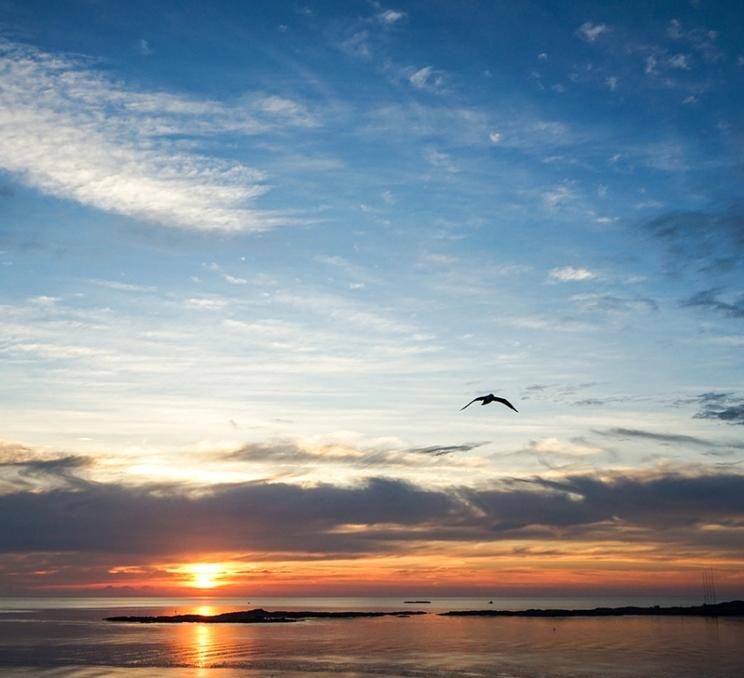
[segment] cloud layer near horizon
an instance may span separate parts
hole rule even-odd
[[[585,473],[556,477],[501,478],[477,487],[456,486],[434,489],[392,478],[374,477],[349,485],[319,483],[303,485],[261,481],[215,485],[206,489],[174,483],[132,485],[91,481],[80,474],[91,462],[74,456],[36,460],[7,451],[0,472],[7,483],[0,499],[0,550],[5,553],[40,552],[106,552],[115,559],[123,554],[173,557],[205,552],[284,554],[298,559],[317,554],[359,556],[378,554],[403,554],[430,542],[488,544],[506,541],[535,542],[558,539],[568,544],[595,541],[624,543],[629,550],[641,543],[652,550],[648,558],[664,557],[670,561],[715,551],[718,558],[738,560],[744,528],[744,474],[697,469],[644,472]]]

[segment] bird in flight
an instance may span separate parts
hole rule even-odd
[[[505,398],[497,397],[492,394],[487,395],[478,397],[475,398],[466,405],[462,407],[460,411],[464,410],[472,404],[477,401],[482,401],[480,405],[486,405],[493,402],[497,402],[502,404],[508,407],[517,413],[519,411],[507,400]]]

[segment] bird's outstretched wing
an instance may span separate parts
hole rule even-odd
[[[518,411],[509,401],[504,398],[500,397],[494,397],[494,401],[502,404],[508,407],[513,410],[513,411],[518,412]]]
[[[462,407],[460,411],[464,410],[475,402],[478,401],[483,401],[485,397],[486,396],[480,396],[482,397],[477,397],[475,398],[463,407]]]

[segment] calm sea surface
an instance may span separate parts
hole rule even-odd
[[[246,599],[107,598],[0,598],[0,676],[144,678],[148,676],[219,678],[239,676],[292,676],[309,673],[316,676],[493,676],[521,678],[585,676],[590,677],[744,677],[744,620],[645,617],[564,619],[454,618],[440,617],[435,612],[454,609],[523,609],[531,607],[587,607],[629,604],[696,604],[697,600],[527,599],[494,599],[493,606],[484,598],[431,598],[431,605],[405,605],[402,598],[258,598]],[[420,617],[343,620],[316,619],[290,624],[215,625],[195,624],[159,625],[117,624],[102,621],[103,616],[130,614],[217,613],[259,607],[267,609],[401,610],[422,609],[430,613]]]

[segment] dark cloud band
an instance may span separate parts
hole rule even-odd
[[[310,486],[264,482],[219,486],[197,493],[178,485],[133,487],[79,481],[73,486],[46,491],[17,491],[0,497],[0,549],[5,552],[50,551],[79,551],[161,555],[198,552],[255,551],[303,554],[332,553],[360,554],[407,551],[416,543],[433,540],[485,542],[503,539],[598,539],[626,540],[630,533],[657,541],[661,530],[675,529],[675,539],[689,545],[708,540],[705,524],[744,524],[744,474],[719,473],[695,475],[572,475],[559,480],[538,477],[502,481],[486,489],[461,488],[429,489],[392,479],[375,478],[358,485],[345,487],[326,484]],[[731,547],[742,548],[741,531],[722,531],[719,537],[729,539]]]

